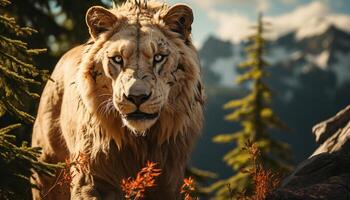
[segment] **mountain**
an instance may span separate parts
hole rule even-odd
[[[291,144],[295,155],[295,160],[299,161],[308,157],[316,145],[310,130],[314,124],[335,114],[339,110],[350,103],[350,94],[348,90],[350,86],[350,34],[330,24],[323,31],[301,37],[298,36],[298,29],[269,42],[267,47],[268,51],[267,59],[271,65],[268,69],[271,76],[267,81],[274,94],[273,107],[282,120],[289,126],[291,132],[275,132],[273,136]],[[216,134],[233,132],[237,129],[237,125],[223,120],[226,111],[222,110],[222,105],[229,100],[243,96],[245,88],[239,88],[233,81],[237,73],[236,67],[245,57],[244,48],[246,43],[235,44],[210,36],[199,51],[203,67],[203,77],[208,94],[208,102],[206,106],[206,121],[202,139],[198,144],[194,152],[192,163],[197,166],[208,170],[219,171],[221,176],[226,176],[232,173],[220,160],[230,146],[216,145],[209,141]],[[206,152],[206,157],[201,153]]]
[[[329,25],[327,29],[324,32],[302,37],[298,36],[300,30],[293,31],[274,40],[269,42],[269,55],[266,57],[274,64],[280,62],[286,62],[298,60],[307,64],[298,69],[303,71],[307,70],[311,67],[318,67],[325,70],[327,67],[336,68],[334,70],[339,77],[345,74],[338,69],[348,70],[348,67],[342,67],[349,63],[350,47],[350,33],[342,30],[333,25]],[[243,50],[246,45],[243,41],[239,44],[234,44],[229,41],[223,41],[211,35],[204,43],[199,52],[203,66],[206,69],[210,68],[215,74],[224,76],[223,70],[237,65],[241,61],[244,59],[244,52]],[[230,63],[231,62],[230,66],[218,67],[218,63]],[[232,86],[232,80],[228,83],[223,84],[227,86]],[[338,66],[339,63],[343,66]]]
[[[222,81],[219,80],[224,78],[219,74],[212,70],[214,67],[216,59],[217,60],[221,58],[233,57],[233,47],[234,45],[228,41],[223,41],[219,39],[212,36],[210,36],[205,42],[200,50],[199,49],[199,54],[203,68],[203,72],[202,72],[204,80],[207,85],[215,85]],[[222,70],[223,72],[228,71],[226,70]],[[230,71],[233,71],[232,67]]]
[[[329,70],[335,73],[337,77],[338,84],[341,84],[349,78],[350,74],[350,69],[349,65],[350,61],[350,33],[341,30],[331,24],[323,33],[321,33],[300,39],[298,39],[297,32],[293,32],[279,38],[270,44],[270,48],[274,49],[275,48],[284,49],[287,54],[292,55],[288,58],[282,58],[284,62],[294,61],[302,58],[304,65],[299,69],[305,72],[309,70],[313,67],[317,67],[323,70]]]

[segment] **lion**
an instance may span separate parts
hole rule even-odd
[[[51,76],[52,80],[46,84],[39,105],[37,117],[33,129],[32,146],[43,148],[40,160],[50,163],[63,162],[68,159],[74,161],[81,153],[89,157],[87,170],[73,175],[71,185],[52,187],[58,179],[37,174],[32,179],[32,183],[38,186],[40,190],[32,189],[34,199],[71,199],[123,199],[120,183],[125,178],[134,177],[147,161],[155,162],[162,172],[156,181],[157,186],[146,193],[146,199],[179,199],[181,186],[187,161],[197,138],[200,134],[203,121],[203,106],[204,96],[201,78],[200,64],[197,51],[191,41],[191,28],[193,20],[193,13],[190,7],[184,4],[178,4],[171,6],[153,1],[149,2],[128,2],[108,10],[99,6],[90,7],[86,15],[86,22],[91,38],[87,42],[68,51],[58,62]]]

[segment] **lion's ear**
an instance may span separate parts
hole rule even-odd
[[[184,4],[176,4],[170,8],[163,18],[165,24],[169,26],[171,30],[180,34],[184,37],[186,41],[189,37],[191,33],[191,27],[193,20],[193,13],[191,8]]]
[[[87,11],[86,18],[86,22],[89,28],[89,31],[92,38],[95,39],[99,36],[98,35],[106,31],[110,30],[117,21],[117,17],[112,13],[106,9],[100,6],[93,6]]]

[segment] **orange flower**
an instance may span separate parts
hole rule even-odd
[[[184,194],[184,199],[186,200],[190,200],[199,199],[194,197],[193,198],[193,194],[195,191],[195,185],[194,180],[191,177],[183,179],[184,183],[181,188],[181,194]]]
[[[83,153],[79,152],[78,156],[75,162],[76,166],[77,166],[76,168],[79,173],[81,171],[85,173],[88,171],[89,162],[89,159],[87,155]]]
[[[142,168],[138,173],[135,179],[133,179],[130,177],[126,179],[123,179],[121,183],[121,189],[123,190],[125,199],[130,199],[139,200],[143,198],[144,198],[144,194],[146,190],[155,186],[156,186],[155,179],[161,174],[161,170],[156,168],[155,169],[156,163],[148,162],[147,161],[146,167]]]
[[[66,159],[65,162],[64,168],[62,169],[61,170],[57,177],[55,182],[50,188],[42,197],[44,199],[55,187],[65,185],[63,184],[68,184],[71,186],[72,181],[76,174],[76,173],[80,173],[82,172],[86,173],[88,171],[89,163],[89,157],[85,154],[81,152],[80,151],[77,157],[73,163],[70,159]],[[72,170],[74,167],[75,171]]]
[[[260,149],[258,148],[256,144],[249,141],[246,141],[246,147],[242,149],[248,151],[248,152],[250,156],[250,160],[254,163],[253,164],[252,168],[248,169],[244,169],[240,171],[243,173],[247,173],[252,177],[254,185],[254,190],[251,196],[246,196],[243,194],[238,193],[238,199],[243,200],[263,200],[274,190],[279,186],[280,182],[280,178],[278,174],[273,172],[270,170],[265,168],[261,159]],[[229,192],[233,194],[235,193]]]

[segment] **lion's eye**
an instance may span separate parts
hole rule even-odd
[[[164,55],[158,54],[154,56],[154,62],[158,63],[162,61],[164,61],[162,60],[166,57]]]
[[[123,64],[123,58],[121,56],[117,55],[117,56],[111,58],[114,63],[121,65]]]

